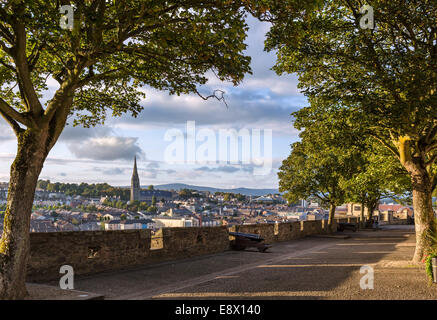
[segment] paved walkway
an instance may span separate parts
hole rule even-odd
[[[422,266],[414,266],[409,263],[414,251],[415,239],[413,229],[350,232],[351,237],[347,239],[311,237],[287,242],[274,244],[269,253],[260,253],[256,251],[230,251],[219,254],[146,266],[128,270],[75,278],[75,289],[104,295],[106,299],[437,299],[437,285],[428,286],[426,275]],[[374,290],[364,290],[360,288],[360,279],[365,274],[359,274],[362,265],[371,265],[374,269]]]

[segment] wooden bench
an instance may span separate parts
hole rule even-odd
[[[337,231],[351,230],[355,232],[357,231],[357,225],[353,223],[338,223],[337,227]]]
[[[258,251],[262,252],[266,252],[267,249],[271,247],[272,246],[264,243],[263,244],[264,239],[259,235],[258,234],[254,234],[234,232],[229,232],[229,235],[234,236],[235,238],[236,239],[231,241],[231,249],[236,250],[245,250],[246,248],[253,247],[258,249]]]

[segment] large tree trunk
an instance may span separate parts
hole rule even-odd
[[[334,204],[330,204],[329,211],[328,221],[328,225],[327,232],[330,233],[334,232],[336,230],[333,230],[333,223],[335,215],[335,210],[336,206]]]
[[[432,244],[432,240],[428,238],[429,233],[434,231],[436,225],[432,204],[432,184],[427,172],[423,170],[417,170],[411,174],[412,181],[414,214],[416,237],[416,245],[413,262],[420,262],[428,252]]]
[[[360,219],[360,224],[361,228],[365,228],[365,217],[364,213],[365,209],[365,205],[364,200],[361,204]]]
[[[371,205],[372,206],[367,206],[368,212],[367,211],[366,227],[371,228],[372,228],[373,222],[372,224],[373,217],[373,213],[376,209],[376,204],[375,206]]]
[[[20,133],[18,137],[18,148],[16,157],[11,167],[10,174],[10,180],[8,194],[7,207],[5,212],[3,233],[0,242],[0,299],[23,299],[27,294],[25,283],[27,261],[29,249],[29,239],[30,219],[37,181],[48,151],[45,147],[47,139],[47,133],[30,129]]]

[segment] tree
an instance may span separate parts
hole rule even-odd
[[[153,185],[149,185],[148,188],[148,190],[154,190],[154,186]]]
[[[317,198],[323,206],[329,206],[328,231],[332,231],[332,225],[336,206],[341,205],[347,197],[347,182],[361,169],[364,161],[362,156],[365,149],[365,142],[358,126],[354,126],[350,121],[347,109],[335,105],[323,106],[330,109],[330,113],[321,114],[313,112],[320,107],[314,103],[310,106],[303,108],[292,114],[295,118],[294,127],[300,131],[301,142],[297,142],[292,145],[292,151],[290,155],[283,163],[278,174],[280,190],[286,192],[285,197],[289,203],[296,202],[303,198]]]
[[[292,145],[292,151],[289,157],[283,161],[278,173],[279,181],[279,191],[285,192],[284,196],[290,204],[303,198],[314,197],[319,199],[324,206],[329,206],[328,232],[332,231],[332,224],[334,217],[336,206],[341,205],[344,199],[344,191],[339,186],[339,177],[338,172],[337,159],[334,154],[324,156],[323,159],[318,158],[316,154],[308,152],[308,146],[301,142],[297,142]]]
[[[385,148],[372,138],[366,140],[366,146],[364,152],[362,153],[363,161],[359,171],[349,180],[345,182],[345,187],[348,191],[347,196],[347,200],[353,202],[357,202],[361,204],[361,221],[363,227],[366,219],[370,225],[373,213],[377,208],[379,201],[384,197],[389,197],[393,198],[406,193],[411,189],[411,183],[409,179],[408,174],[395,157]],[[367,218],[363,215],[366,207],[368,211]]]
[[[26,295],[25,282],[26,260],[28,256],[30,215],[37,181],[45,160],[61,134],[70,115],[73,124],[88,127],[104,121],[108,113],[116,117],[128,112],[135,117],[142,109],[140,102],[144,95],[139,88],[146,85],[175,94],[196,93],[204,99],[215,98],[223,100],[223,96],[216,92],[204,97],[198,90],[198,86],[207,83],[205,73],[210,70],[221,80],[231,80],[236,86],[250,69],[250,58],[244,56],[246,31],[245,14],[239,1],[209,0],[205,1],[185,0],[174,2],[159,0],[134,1],[130,0],[110,1],[100,0],[74,1],[74,22],[71,30],[61,23],[60,6],[64,1],[39,1],[7,0],[0,3],[0,113],[13,130],[17,138],[18,145],[16,158],[11,167],[8,200],[3,233],[0,244],[0,297],[9,299],[22,298]],[[47,81],[50,77],[60,85],[49,99],[41,99],[44,93],[47,98]]]
[[[48,190],[47,189],[48,184],[50,184],[50,180],[39,180],[37,184],[37,188],[44,190]]]
[[[156,213],[157,212],[157,208],[153,206],[149,206],[147,209],[147,212],[152,213]]]
[[[156,206],[156,198],[154,194],[152,197],[151,205],[153,206]]]
[[[265,0],[249,2],[252,12],[261,19],[272,23],[266,43],[266,50],[277,50],[277,62],[274,68],[278,73],[297,73],[300,86],[310,101],[323,101],[322,105],[338,103],[348,108],[356,120],[366,124],[366,133],[376,139],[397,157],[410,176],[412,187],[416,234],[416,246],[413,261],[420,262],[433,243],[428,236],[436,227],[431,195],[437,184],[437,89],[437,52],[435,15],[437,5],[435,1],[412,2],[407,0],[391,1],[380,0],[372,1],[376,24],[375,28],[362,28],[364,16],[361,12],[362,1],[343,1],[338,0],[324,1],[288,0],[283,1]]]
[[[139,212],[140,211],[144,211],[147,210],[148,206],[146,202],[141,202],[138,207]]]

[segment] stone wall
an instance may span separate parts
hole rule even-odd
[[[151,230],[125,230],[121,231],[95,231],[73,232],[33,233],[30,234],[30,257],[28,267],[28,280],[35,280],[59,279],[59,266],[66,265],[70,265],[74,268],[75,274],[83,274],[108,270],[115,268],[121,268],[135,264],[145,263],[149,254],[151,233]]]
[[[194,256],[212,254],[228,250],[230,245],[227,227],[224,226],[220,227],[204,227],[200,228],[196,227],[178,228],[165,228],[161,229],[162,235],[162,249],[152,250],[148,262],[154,262],[180,259]]]
[[[162,229],[162,240],[155,236],[152,242],[151,230],[90,231],[76,232],[30,233],[30,257],[28,267],[28,281],[42,281],[60,278],[59,270],[62,265],[71,265],[76,275],[121,269],[131,266],[140,265],[149,263],[183,258],[198,255],[209,254],[226,251],[229,247],[228,232],[226,227],[204,227],[200,228],[168,228]],[[151,250],[151,245],[155,245],[159,249]]]
[[[105,271],[116,270],[139,265],[181,259],[194,256],[213,254],[228,250],[233,237],[229,237],[227,226],[217,227],[164,228],[152,235],[150,230],[89,231],[81,232],[30,233],[30,257],[28,267],[28,281],[39,282],[37,281],[58,280],[61,276],[58,271],[62,265],[71,265],[76,275],[88,274]],[[314,234],[326,233],[325,220],[271,224],[241,225],[229,227],[229,231],[260,234],[265,240],[266,244],[297,239]]]
[[[317,220],[313,221],[305,221],[286,223],[242,225],[232,226],[228,231],[235,232],[250,233],[257,234],[264,238],[266,243],[270,243],[293,240],[314,234],[322,234],[327,233],[327,224],[325,220]],[[334,220],[333,230],[336,230],[337,222]],[[230,240],[234,240],[232,236]]]

